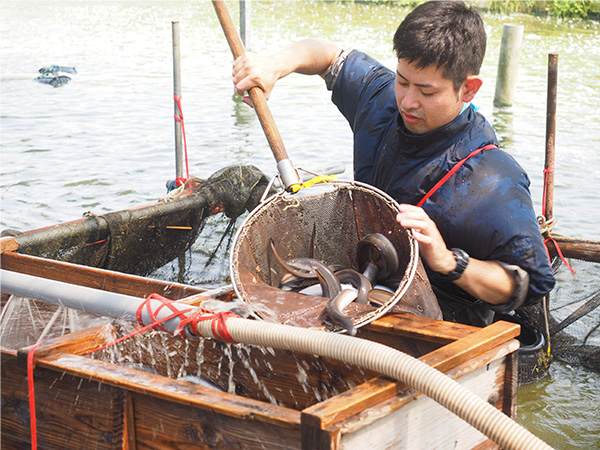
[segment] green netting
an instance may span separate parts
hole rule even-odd
[[[153,204],[136,208],[96,215],[92,213],[86,213],[84,218],[77,221],[15,235],[19,247],[19,253],[140,275],[146,275],[185,252],[197,238],[199,231],[207,217],[221,211],[232,218],[254,208],[258,203],[268,183],[266,176],[254,166],[236,165],[220,170],[206,180],[191,178],[185,185]]]

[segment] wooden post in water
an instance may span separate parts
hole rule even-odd
[[[184,159],[182,141],[182,132],[181,113],[179,107],[179,102],[181,98],[181,80],[180,57],[180,41],[179,22],[172,21],[172,28],[173,52],[173,71],[174,93],[174,114],[175,142],[176,166],[176,178],[184,178]]]
[[[500,107],[512,105],[515,92],[521,44],[524,30],[524,25],[504,24],[503,29],[499,61],[494,101],[494,106]]]
[[[546,143],[544,173],[544,202],[543,206],[544,210],[544,215],[547,221],[553,217],[553,198],[554,176],[555,153],[556,116],[557,94],[558,64],[558,53],[548,53],[548,75],[547,98],[546,129]]]
[[[240,36],[246,50],[250,50],[251,24],[251,0],[239,0],[240,12]]]

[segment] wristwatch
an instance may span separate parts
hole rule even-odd
[[[467,266],[469,261],[469,256],[464,250],[457,248],[452,248],[451,250],[453,253],[456,263],[455,269],[450,272],[446,274],[440,274],[444,280],[450,281],[454,281],[460,278],[462,274]]]

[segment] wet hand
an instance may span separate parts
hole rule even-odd
[[[266,99],[268,100],[275,84],[279,78],[279,74],[275,68],[272,57],[258,55],[251,53],[246,53],[234,60],[233,67],[233,80],[237,93],[241,96],[244,103],[253,106],[249,96],[245,93],[253,87],[259,87],[264,93]]]
[[[422,208],[407,204],[401,204],[399,209],[400,211],[396,218],[399,224],[406,228],[412,229],[414,238],[419,242],[419,252],[430,268],[437,272],[445,274],[451,272],[456,266],[456,262],[453,254],[447,247],[436,225]]]

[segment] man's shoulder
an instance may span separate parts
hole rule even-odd
[[[339,71],[344,74],[341,78],[344,84],[354,86],[358,83],[363,87],[368,86],[373,83],[382,84],[388,83],[394,79],[394,72],[373,57],[359,50],[354,49],[343,52],[340,57]]]

